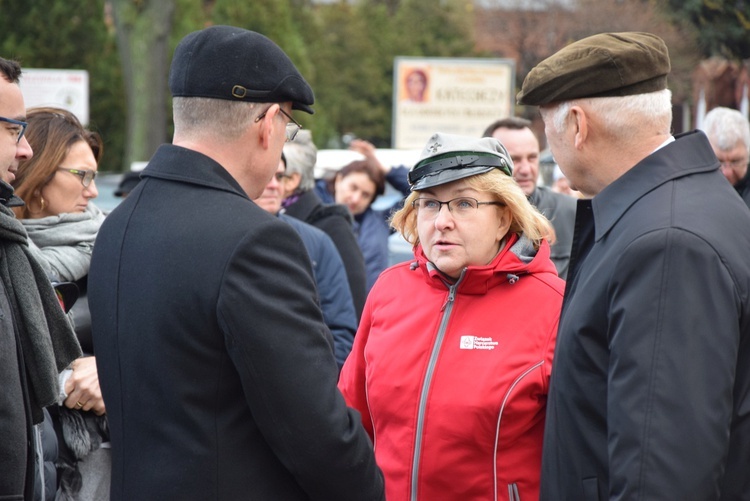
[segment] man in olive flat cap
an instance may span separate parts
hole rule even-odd
[[[161,146],[141,174],[141,181],[106,219],[93,254],[89,278],[89,295],[100,380],[111,426],[112,458],[111,500],[124,500],[383,500],[383,477],[375,462],[371,443],[355,410],[348,408],[336,387],[338,375],[331,335],[323,321],[308,255],[295,229],[253,203],[276,172],[284,143],[293,139],[299,127],[292,117],[292,109],[312,113],[313,91],[284,52],[267,37],[241,28],[216,26],[188,34],[175,49],[170,75],[175,129],[173,143]]]
[[[705,135],[699,131],[671,136],[671,92],[667,89],[668,51],[662,39],[648,33],[605,33],[575,42],[543,61],[528,74],[517,98],[520,104],[539,105],[553,155],[574,188],[587,198],[578,201],[573,248],[551,379],[543,453],[541,498],[546,500],[621,499],[750,499],[750,293],[750,212],[719,170],[719,164]]]

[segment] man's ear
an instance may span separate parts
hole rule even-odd
[[[278,114],[280,105],[274,104],[264,113],[266,113],[264,117],[260,122],[260,141],[263,148],[267,149],[271,147],[271,139],[275,131],[275,116]]]
[[[583,109],[578,106],[572,106],[570,110],[571,121],[570,121],[575,135],[574,144],[577,149],[580,149],[583,144],[586,140],[589,132],[588,127],[588,119]]]

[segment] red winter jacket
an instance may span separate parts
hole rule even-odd
[[[342,370],[339,386],[349,405],[361,411],[363,423],[374,442],[376,459],[385,476],[387,500],[538,500],[543,428],[552,357],[565,282],[557,277],[546,240],[536,253],[528,240],[514,236],[489,266],[468,267],[452,288],[425,258],[420,246],[416,250],[416,263],[402,263],[385,271],[370,292],[351,354]]]

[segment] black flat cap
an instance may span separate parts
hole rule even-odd
[[[631,95],[654,92],[667,88],[667,76],[670,71],[670,62],[667,48],[662,39],[652,34],[639,32],[604,33],[591,36],[571,44],[541,62],[528,73],[517,96],[518,105],[541,105],[581,98]]]
[[[173,97],[200,97],[242,101],[276,103],[291,102],[293,108],[313,114],[314,95],[311,88],[282,49],[264,35],[241,28],[228,26],[214,26],[189,34],[178,44],[173,57],[169,79],[169,85]]]

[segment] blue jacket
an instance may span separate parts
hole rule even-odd
[[[279,214],[280,218],[290,224],[299,234],[312,262],[313,273],[319,295],[324,321],[332,333],[334,344],[334,352],[337,364],[341,368],[351,350],[357,327],[357,320],[343,262],[331,238],[321,230],[290,216]]]

